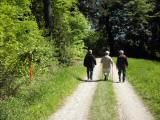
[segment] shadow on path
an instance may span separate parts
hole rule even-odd
[[[76,77],[75,76],[76,80],[83,82],[110,82],[115,83],[119,83],[121,82],[117,82],[110,80],[105,80],[101,79],[97,80],[89,80],[81,79],[80,77]]]
[[[102,82],[103,81],[104,82],[106,80],[80,80],[78,81],[87,82]]]
[[[81,79],[80,77],[76,77],[75,76],[76,80],[84,82],[98,82],[107,81],[105,80],[89,80]]]

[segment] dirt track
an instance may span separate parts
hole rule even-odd
[[[98,77],[100,73],[101,68],[100,63],[100,59],[97,59],[97,64],[94,70],[93,79],[92,81],[87,81],[86,78],[83,80],[82,81],[78,87],[71,96],[69,96],[66,100],[64,104],[57,112],[50,116],[49,120],[86,120],[88,119],[88,115],[92,101],[93,96],[95,92],[97,84],[96,80],[98,80]],[[117,105],[119,116],[119,120],[154,120],[151,114],[144,105],[142,101],[141,101],[134,91],[132,87],[127,81],[123,83],[118,83],[118,76],[116,68],[114,64],[113,71],[113,84],[116,96],[117,96],[118,106]]]
[[[100,61],[101,60],[97,59],[97,64],[94,70],[93,79],[92,81],[86,81],[86,78],[85,78],[72,95],[67,98],[65,104],[54,114],[48,119],[50,120],[87,120],[89,109],[90,111],[90,106],[92,102],[92,99],[96,89],[97,84],[98,83],[94,81],[97,80],[100,72]]]
[[[153,120],[153,116],[151,114],[144,105],[141,99],[138,97],[133,89],[133,88],[127,81],[123,83],[118,83],[118,72],[116,68],[116,65],[115,67],[114,65],[113,70],[114,76],[113,74],[114,82],[114,89],[117,97],[118,103],[119,120]]]

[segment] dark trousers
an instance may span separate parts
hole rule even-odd
[[[88,79],[91,79],[92,81],[93,77],[93,68],[87,68],[87,75]]]
[[[118,68],[119,81],[121,81],[121,75],[123,72],[123,83],[125,81],[126,75],[126,68]]]

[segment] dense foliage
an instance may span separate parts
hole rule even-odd
[[[94,34],[94,30],[91,29],[89,21],[83,15],[78,9],[76,0],[7,0],[1,0],[0,3],[0,112],[1,116],[0,119],[5,120],[16,119],[30,119],[37,120],[46,118],[57,108],[58,104],[62,101],[65,96],[69,94],[72,90],[79,82],[75,80],[75,76],[72,76],[73,74],[78,76],[83,75],[84,71],[82,66],[71,67],[65,68],[63,65],[63,68],[58,64],[69,65],[76,60],[82,58],[84,51],[84,39],[86,43],[91,34]]]
[[[28,81],[30,73],[30,76],[33,72],[33,76],[48,68],[52,61],[59,61],[59,63],[68,64],[72,63],[75,59],[80,59],[83,55],[84,49],[84,44],[83,40],[89,37],[88,33],[93,32],[88,21],[84,16],[78,9],[76,0],[67,0],[69,1],[61,0],[25,0],[1,0],[0,5],[0,67],[0,86],[1,98],[5,98],[6,96],[10,96],[15,95],[20,87]]]
[[[15,92],[24,81],[18,81],[17,78],[19,78],[28,74],[29,63],[28,62],[29,56],[33,56],[32,61],[35,63],[41,63],[45,62],[50,58],[51,54],[52,47],[47,43],[41,35],[41,31],[39,31],[39,29],[29,8],[30,2],[25,0],[17,1],[11,0],[9,1],[4,1],[0,3],[0,56],[0,87],[1,97],[3,97],[6,95],[13,95]]]
[[[54,43],[56,47],[56,51],[55,55],[61,63],[70,63],[71,59],[76,58],[76,59],[81,57],[82,56],[84,44],[83,41],[88,35],[88,34],[91,30],[90,24],[89,23],[84,16],[78,9],[77,4],[77,0],[52,0],[54,1],[48,0],[44,1],[42,0],[38,1],[34,0],[32,10],[34,13],[40,27],[43,31],[45,36],[50,38]],[[40,18],[40,15],[36,13],[40,13],[42,15]],[[47,8],[49,10],[44,10]]]
[[[118,49],[123,49],[127,51],[128,55],[138,57],[155,57],[160,58],[160,48],[159,50],[160,42],[160,15],[160,4],[158,0],[95,0],[91,1],[85,0],[79,0],[80,4],[79,7],[82,12],[94,23],[94,28],[101,33],[102,38],[97,41],[97,45],[95,49],[97,51],[101,50],[102,52],[107,49],[110,49],[112,53],[116,54]]]

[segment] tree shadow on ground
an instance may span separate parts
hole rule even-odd
[[[116,83],[114,81],[110,80],[99,79],[95,80],[91,80],[83,79],[79,77],[75,77],[77,81],[78,80],[82,82],[111,82]]]
[[[105,82],[105,80],[81,80],[79,81],[86,82]]]
[[[111,81],[114,83],[122,83],[124,82],[115,81]]]
[[[83,82],[107,82],[118,83],[122,83],[118,81],[117,81],[109,80],[111,79],[107,80],[101,79],[94,80],[90,80],[79,78],[81,77],[74,76],[76,80]]]
[[[103,80],[107,82],[118,83],[122,83],[118,81],[114,81],[109,79],[110,80]]]
[[[83,82],[101,82],[106,80],[100,80],[102,79],[97,80],[99,79],[95,80],[91,80],[83,79],[79,77],[75,77],[76,79],[77,80]]]

